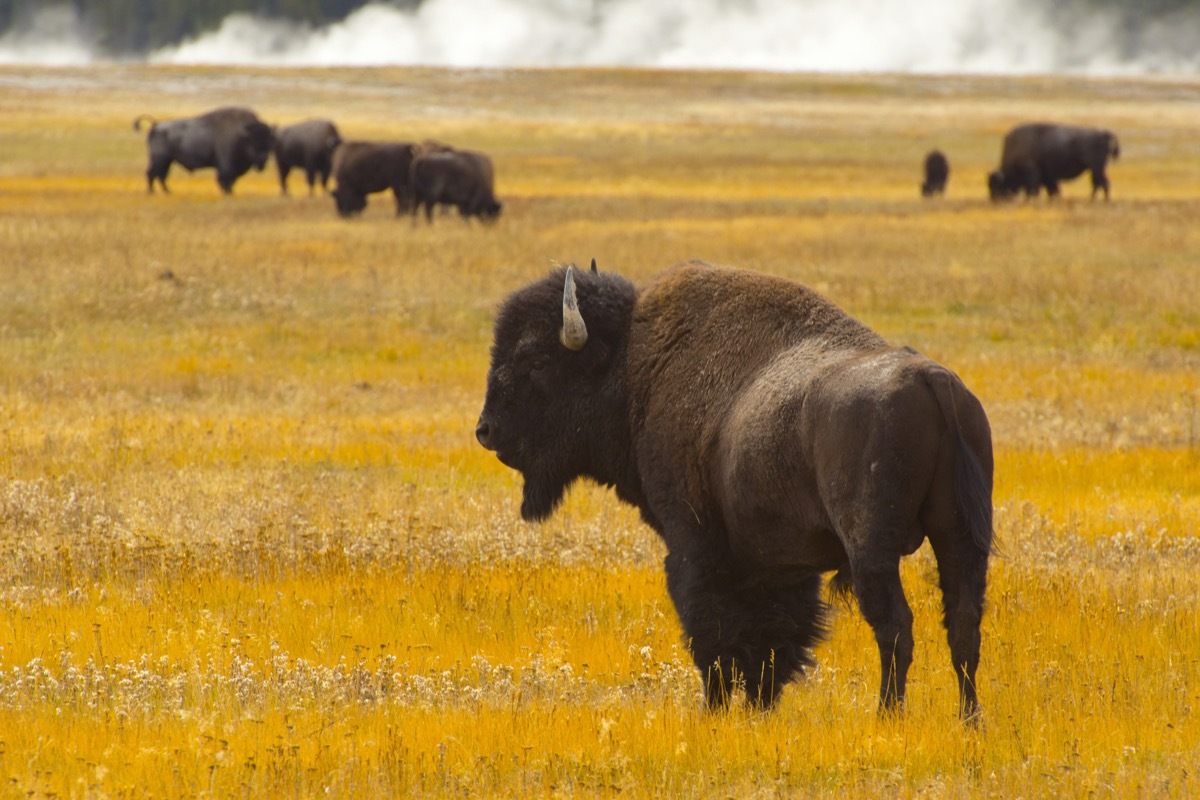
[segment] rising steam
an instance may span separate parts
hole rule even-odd
[[[240,15],[229,16],[217,31],[147,56],[154,63],[279,65],[422,65],[472,67],[623,65],[680,68],[734,68],[792,71],[963,73],[1049,73],[1132,74],[1152,72],[1194,73],[1200,65],[1200,14],[1146,22],[1133,30],[1118,26],[1118,16],[1067,5],[1035,0],[914,0],[905,4],[883,0],[571,0],[427,0],[412,11],[377,3],[365,6],[340,23],[319,28]],[[70,12],[54,10],[39,15],[31,29],[0,37],[0,63],[87,63],[102,59]]]

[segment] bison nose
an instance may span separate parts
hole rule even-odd
[[[489,423],[481,417],[476,427],[475,432],[476,438],[482,446],[489,450],[494,450],[490,442],[491,438],[491,431]]]

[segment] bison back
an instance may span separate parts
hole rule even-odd
[[[764,367],[784,353],[798,348],[818,356],[886,347],[884,339],[816,293],[792,281],[689,261],[668,270],[643,289],[634,313],[629,348],[631,411],[635,431],[644,433],[641,446],[650,465],[643,473],[683,476],[685,497],[707,497],[709,477],[699,465],[707,463],[718,441],[723,422],[737,398],[757,379]]]
[[[390,189],[397,191],[407,191],[409,184],[409,173],[412,162],[413,144],[403,142],[379,142],[349,141],[341,144],[335,152],[333,170],[338,186],[366,194],[381,192]]]

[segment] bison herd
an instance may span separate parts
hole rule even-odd
[[[852,594],[875,635],[880,660],[879,707],[886,712],[902,706],[913,653],[913,617],[900,581],[899,562],[928,539],[938,566],[942,611],[963,719],[974,720],[980,711],[975,687],[988,560],[992,550],[992,444],[988,419],[979,401],[953,372],[908,348],[896,347],[816,293],[784,279],[692,262],[675,266],[640,289],[614,273],[599,273],[593,260],[591,271],[560,269],[510,295],[497,316],[485,400],[475,433],[479,443],[524,477],[521,516],[532,521],[550,516],[571,484],[583,477],[614,488],[618,497],[636,508],[666,544],[666,582],[712,706],[724,705],[739,686],[752,704],[771,707],[783,686],[808,668],[828,621],[821,576],[834,571],[832,586]],[[486,154],[434,142],[344,141],[330,120],[311,120],[280,128],[268,126],[247,108],[225,107],[191,118],[149,123],[147,188],[167,190],[167,173],[175,161],[188,170],[213,167],[223,193],[251,168],[262,170],[273,153],[284,195],[290,170],[303,168],[311,194],[333,176],[336,211],[344,217],[361,213],[371,194],[392,192],[397,215],[454,206],[464,218],[497,219],[493,163]],[[1041,123],[1016,126],[1004,138],[1000,167],[986,177],[991,200],[1059,194],[1059,183],[1090,171],[1093,192],[1109,197],[1106,161],[1119,155],[1118,139],[1107,130]],[[951,170],[946,154],[934,149],[924,159],[923,197],[944,195]]]
[[[311,196],[318,181],[325,190],[332,175],[336,184],[332,192],[338,214],[347,218],[365,210],[368,194],[392,191],[398,216],[424,209],[427,220],[432,221],[434,208],[455,207],[464,219],[476,217],[486,222],[497,219],[503,206],[495,199],[493,162],[486,154],[431,141],[418,143],[402,142],[344,141],[333,121],[315,118],[280,128],[267,125],[250,108],[221,107],[195,117],[161,121],[143,113],[133,121],[135,132],[148,120],[147,146],[150,160],[146,172],[148,192],[153,193],[156,181],[164,192],[169,192],[166,181],[171,165],[177,163],[189,171],[215,167],[221,192],[231,194],[234,183],[251,169],[262,171],[272,154],[276,158],[282,195],[288,195],[288,176],[292,169],[303,169]]]
[[[1000,167],[987,175],[987,185],[990,198],[994,201],[1012,199],[1023,191],[1027,199],[1036,197],[1043,187],[1052,199],[1060,194],[1060,182],[1078,177],[1085,171],[1091,173],[1092,200],[1100,190],[1108,201],[1110,184],[1105,171],[1109,158],[1118,159],[1120,152],[1117,136],[1107,130],[1087,127],[1041,123],[1031,123],[1017,126],[1007,133],[1003,141]],[[939,149],[927,153],[924,163],[925,180],[921,185],[921,196],[932,197],[944,193],[950,170],[948,159]]]
[[[145,113],[134,120],[134,131],[149,120],[147,186],[152,193],[156,181],[165,193],[168,170],[176,161],[186,169],[216,168],[218,185],[224,193],[231,193],[234,182],[252,168],[262,171],[271,155],[275,155],[282,194],[288,194],[287,178],[292,168],[303,169],[311,196],[318,180],[325,190],[331,174],[337,183],[332,192],[339,215],[352,216],[366,208],[368,194],[392,191],[398,216],[423,210],[431,222],[434,207],[455,207],[464,219],[496,220],[503,206],[495,199],[493,163],[486,154],[438,143],[343,141],[333,121],[313,119],[278,128],[267,125],[249,108],[222,107],[191,118],[157,121]],[[1035,198],[1043,187],[1052,199],[1060,194],[1060,182],[1091,172],[1092,198],[1101,190],[1108,201],[1111,186],[1105,171],[1108,159],[1120,157],[1118,138],[1106,129],[1044,123],[1018,125],[1004,137],[1000,166],[986,177],[989,196],[994,201],[1010,199],[1023,192],[1027,198]],[[925,156],[921,196],[928,198],[945,194],[951,166],[944,152],[934,149]]]

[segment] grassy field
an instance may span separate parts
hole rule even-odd
[[[0,69],[0,796],[20,797],[501,796],[1196,797],[1200,792],[1200,83],[1159,79],[868,77],[621,71],[250,70],[100,67],[77,70]],[[839,607],[817,671],[785,692],[776,713],[708,713],[663,583],[660,542],[611,494],[582,485],[548,524],[519,522],[520,479],[474,442],[495,306],[510,291],[560,263],[591,260],[641,282],[675,261],[692,257],[789,276],[816,288],[897,343],[910,344],[959,372],[988,408],[997,450],[997,535],[979,680],[984,726],[962,728],[928,550],[906,562],[905,582],[917,620],[917,652],[904,719],[877,719],[874,638],[853,607]],[[446,216],[430,226],[393,218],[390,200],[377,195],[361,219],[339,220],[328,197],[281,199],[273,172],[251,173],[223,198],[211,171],[171,174],[172,195],[146,196],[144,138],[129,129],[134,115],[187,116],[227,102],[251,105],[273,124],[329,115],[347,138],[440,139],[492,153],[505,214],[490,229]],[[1112,203],[1089,203],[1087,178],[1065,184],[1063,200],[992,206],[984,189],[1005,129],[1033,118],[1095,124],[1118,132]],[[918,198],[921,158],[935,145],[951,159],[949,196],[933,203]]]

